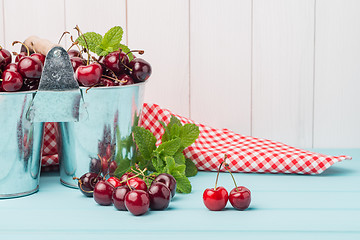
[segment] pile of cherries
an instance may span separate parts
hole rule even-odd
[[[228,200],[229,200],[231,204],[235,209],[240,210],[244,210],[248,208],[250,204],[251,200],[251,193],[249,189],[243,186],[237,186],[236,182],[231,172],[228,167],[228,164],[225,163],[227,156],[225,155],[224,161],[220,165],[218,171],[216,180],[214,188],[208,188],[204,191],[203,196],[203,201],[205,205],[209,210],[214,211],[219,211],[225,208],[227,204]],[[225,188],[221,186],[217,188],[217,184],[220,170],[223,164],[225,165],[226,170],[230,173],[235,185],[235,189],[234,187],[229,194]]]
[[[84,59],[78,50],[69,50],[68,53],[75,73],[75,77],[80,85],[85,87],[100,86],[113,86],[132,85],[130,84],[145,82],[150,76],[152,72],[151,65],[143,59],[134,57],[130,62],[128,55],[120,49],[110,53],[106,56],[95,60],[94,62],[90,63]],[[143,51],[136,51],[142,55]]]
[[[121,86],[144,82],[149,78],[152,72],[151,65],[143,59],[134,57],[130,62],[127,54],[120,49],[110,53],[106,56],[98,59],[93,58],[93,62],[84,59],[81,52],[71,48],[68,52],[75,76],[80,86],[88,87],[109,86]],[[10,52],[0,46],[0,92],[11,92],[37,90],[38,88],[46,56],[40,53],[32,52],[21,42],[16,41],[12,44],[19,43],[23,44],[22,50],[19,54],[15,53],[15,62],[12,64],[12,56]],[[144,51],[134,51],[142,54]]]
[[[136,172],[127,172],[119,178],[112,176],[107,179],[99,174],[91,172],[85,174],[78,179],[78,185],[81,192],[88,197],[93,197],[96,203],[106,206],[113,204],[117,210],[128,211],[137,216],[144,214],[150,209],[153,210],[163,210],[167,208],[176,191],[176,180],[172,175],[165,173],[160,174],[152,179],[149,188],[144,179],[140,178],[139,172],[134,171]],[[142,176],[147,180],[150,179],[143,174]]]
[[[20,53],[16,55],[15,59],[15,63],[12,63],[12,56],[10,52],[0,46],[0,67],[1,77],[2,81],[0,81],[0,91],[6,92],[27,91],[32,90],[36,90],[38,87],[44,64],[45,60],[45,56],[39,53],[32,53],[31,55],[29,51]],[[14,42],[13,44],[20,42]]]

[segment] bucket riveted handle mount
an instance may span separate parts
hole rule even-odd
[[[42,75],[40,80],[39,87],[27,112],[27,119],[34,122],[76,122],[85,117],[87,113],[83,99],[82,93],[80,90],[78,83],[74,77],[74,71],[69,56],[64,48],[57,46],[51,49],[47,54]]]

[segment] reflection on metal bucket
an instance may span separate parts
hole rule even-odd
[[[0,198],[10,198],[24,196],[38,191],[39,184],[41,157],[41,148],[43,132],[43,123],[33,123],[27,120],[26,113],[33,99],[34,92],[19,92],[15,93],[0,93],[0,181]]]
[[[135,149],[132,133],[133,127],[138,125],[142,107],[145,83],[132,85],[117,87],[108,87],[92,88],[86,93],[85,88],[81,89],[86,109],[87,116],[81,117],[79,122],[61,122],[57,124],[58,138],[58,145],[60,168],[60,180],[64,185],[72,187],[77,187],[77,181],[72,177],[80,177],[85,173],[90,171],[108,173],[112,171],[116,168],[116,160],[132,160]],[[98,156],[104,160],[102,162]]]

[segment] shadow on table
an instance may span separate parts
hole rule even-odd
[[[352,169],[340,167],[332,166],[319,175],[317,176],[320,177],[337,176],[341,176],[350,175],[355,173],[359,170],[355,169]]]

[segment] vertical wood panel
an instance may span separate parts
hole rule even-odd
[[[146,86],[145,101],[151,103],[155,103],[170,109],[174,112],[185,116],[189,116],[189,37],[188,33],[189,19],[189,11],[188,1],[180,0],[175,0],[171,1],[165,0],[132,0],[128,2],[128,39],[130,48],[135,49],[144,49],[145,53],[142,57],[152,65],[152,74]]]
[[[20,47],[19,45],[11,46],[12,42],[16,40],[23,41],[28,37],[32,35],[36,35],[42,38],[46,38],[53,42],[57,43],[65,28],[64,23],[64,4],[63,0],[54,1],[42,0],[31,0],[33,1],[21,0],[14,1],[12,0],[4,0],[4,6],[5,12],[4,16],[5,20],[5,44],[8,49],[12,51],[19,51]]]
[[[66,29],[72,33],[73,33],[74,37],[78,35],[73,29],[77,24],[83,32],[95,32],[99,33],[103,35],[112,27],[117,26],[121,26],[124,31],[123,38],[121,42],[126,44],[126,7],[125,0],[108,0],[104,1],[92,0],[65,0],[66,22]]]
[[[254,0],[253,5],[253,90],[252,94],[253,104],[253,136],[268,138],[300,147],[312,147],[313,101],[314,27],[314,0]]]
[[[345,1],[337,0],[317,0],[316,11],[316,38],[315,104],[314,129],[314,147],[329,147],[334,148],[345,147],[349,148],[356,147],[360,147],[360,56],[360,1],[352,0]]]
[[[234,0],[192,0],[190,8],[191,30],[190,34],[191,78],[191,117],[195,120],[219,128],[228,128],[236,132],[244,134],[250,134],[250,130],[251,120],[250,116],[251,110],[251,0],[244,0],[240,1]]]
[[[0,3],[0,35],[1,33],[0,40],[0,45],[4,47],[5,47],[5,39],[4,32],[5,34],[4,29],[4,25],[3,18],[4,20],[3,13],[3,8],[4,0],[1,0]]]

